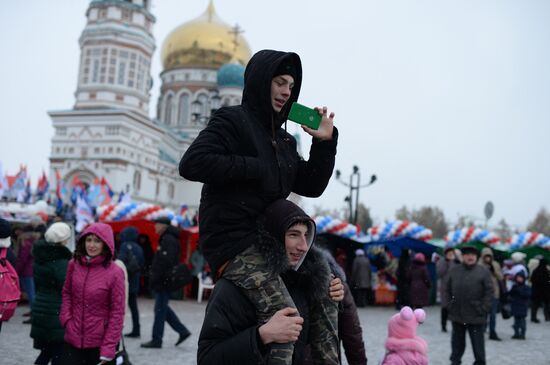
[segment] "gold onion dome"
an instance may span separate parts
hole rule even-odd
[[[251,56],[250,48],[246,40],[241,36],[238,26],[232,27],[221,20],[216,13],[212,1],[210,1],[206,11],[199,17],[181,25],[172,31],[164,41],[161,52],[161,57],[164,70],[186,67],[208,68],[215,69],[233,60],[243,65],[247,63]]]

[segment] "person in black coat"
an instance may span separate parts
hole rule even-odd
[[[144,267],[142,271],[143,281],[143,286],[139,289],[141,289],[140,294],[145,294],[150,297],[150,285],[149,280],[151,267],[154,254],[149,237],[149,236],[143,233],[139,233],[137,242],[143,251],[144,257]]]
[[[514,332],[512,339],[525,339],[526,327],[526,319],[528,311],[531,294],[531,289],[525,282],[526,278],[524,273],[521,271],[515,275],[514,279],[515,283],[509,292],[509,296],[511,303],[511,313],[514,318],[514,322],[513,326]]]
[[[333,126],[333,114],[327,115],[326,108],[319,110],[323,120],[318,130],[305,129],[313,138],[308,162],[303,160],[299,155],[295,138],[281,127],[286,121],[292,103],[298,100],[302,79],[301,61],[297,54],[270,50],[264,50],[255,54],[247,65],[244,77],[245,86],[241,105],[221,108],[214,113],[205,129],[201,132],[184,154],[179,165],[179,173],[183,178],[204,183],[199,210],[200,243],[204,256],[215,273],[222,265],[250,246],[256,239],[256,221],[270,203],[278,199],[285,199],[292,192],[309,197],[319,197],[326,188],[334,167],[338,132]]]
[[[334,113],[328,113],[326,107],[318,109],[321,119],[320,127],[316,130],[303,127],[313,138],[308,162],[303,160],[297,150],[296,139],[281,127],[286,121],[292,103],[298,100],[302,79],[301,61],[297,54],[268,50],[264,50],[255,54],[249,62],[245,71],[245,84],[241,106],[222,107],[214,113],[206,128],[202,131],[182,157],[179,167],[180,175],[188,180],[204,182],[199,210],[200,245],[203,253],[217,279],[222,276],[240,286],[255,271],[263,271],[266,277],[270,277],[265,261],[254,245],[257,231],[256,221],[269,205],[279,199],[285,199],[292,192],[309,197],[318,197],[323,193],[332,174],[334,166],[338,133],[333,125]],[[275,307],[292,305],[292,301],[284,303],[285,288],[279,280],[266,281],[260,280],[256,293],[252,290],[245,291],[256,306],[256,311],[264,321]],[[272,358],[285,358],[281,363],[288,364],[293,350],[289,347],[272,354]],[[275,299],[262,298],[260,294],[269,292],[279,296]]]
[[[337,304],[331,300],[328,295],[331,281],[331,272],[328,262],[320,250],[312,248],[315,224],[303,211],[292,203],[287,201],[282,201],[265,215],[255,246],[266,256],[273,276],[282,278],[295,306],[282,308],[272,314],[264,324],[260,322],[253,303],[245,293],[264,273],[258,272],[252,273],[246,287],[241,287],[223,277],[217,282],[208,304],[200,336],[197,358],[198,364],[271,364],[269,356],[273,346],[281,343],[296,342],[290,364],[304,364],[311,354],[314,363],[326,363],[324,358],[316,358],[311,345],[317,345],[322,336],[317,329],[320,319],[318,307],[321,305],[334,307],[332,314],[337,315]],[[338,351],[338,342],[336,328],[332,328],[334,343],[322,343],[325,347],[324,351]]]
[[[548,261],[544,258],[540,258],[539,264],[532,273],[530,278],[532,285],[531,318],[531,322],[538,323],[540,322],[537,317],[538,308],[542,306],[544,315],[546,321],[550,321],[550,272],[547,267]]]
[[[409,270],[410,266],[410,254],[409,250],[405,248],[401,250],[401,254],[398,261],[397,278],[397,288],[396,309],[400,310],[403,306],[410,306],[410,298],[409,300],[410,287],[409,282],[407,278],[407,274]]]
[[[118,258],[125,264],[127,270],[129,287],[128,290],[128,305],[131,311],[132,323],[132,331],[124,335],[127,337],[140,337],[139,308],[138,310],[137,298],[139,290],[141,271],[144,267],[144,254],[142,249],[137,242],[139,232],[135,227],[130,226],[121,231],[120,236],[121,245],[120,245]]]
[[[67,246],[72,234],[71,228],[65,223],[59,222],[51,225],[45,235],[45,240],[40,240],[33,245],[32,253],[34,258],[33,265],[33,270],[36,287],[36,295],[31,322],[31,330],[30,335],[34,341],[33,346],[41,352],[33,364],[40,365],[47,365],[51,360],[52,365],[60,365],[64,342],[64,331],[59,319],[59,315],[62,299],[62,290],[65,280],[68,263],[73,256]]]
[[[176,227],[171,226],[170,220],[164,216],[155,220],[155,232],[160,235],[159,242],[159,246],[153,260],[151,269],[150,282],[151,288],[155,293],[154,321],[151,341],[141,344],[141,347],[148,348],[161,348],[165,321],[179,334],[179,338],[175,346],[180,344],[191,335],[190,331],[181,322],[175,313],[168,305],[170,294],[168,285],[173,267],[179,263],[180,252],[179,231]]]

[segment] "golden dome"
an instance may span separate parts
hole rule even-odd
[[[200,17],[179,26],[168,35],[163,44],[161,52],[161,57],[164,70],[182,67],[202,67],[216,69],[232,60],[236,61],[243,65],[247,63],[251,56],[250,48],[246,40],[241,36],[239,26],[232,27],[221,20],[215,12],[212,0],[210,0],[208,7]]]

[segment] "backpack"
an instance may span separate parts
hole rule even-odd
[[[0,321],[7,321],[13,316],[21,295],[18,276],[15,270],[8,260],[6,260],[7,248],[0,248]]]
[[[141,267],[137,259],[137,258],[133,252],[131,244],[128,244],[127,247],[128,248],[128,252],[126,260],[127,261],[126,266],[128,273],[132,275],[137,273],[141,271]]]
[[[167,290],[174,291],[180,289],[192,281],[194,277],[192,275],[186,264],[181,263],[174,266],[171,270],[169,279],[167,283]]]

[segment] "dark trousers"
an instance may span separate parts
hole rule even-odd
[[[164,326],[165,320],[173,330],[182,335],[190,333],[188,329],[181,322],[172,309],[168,305],[170,294],[168,291],[160,291],[155,293],[155,304],[154,311],[155,315],[154,320],[152,337],[154,342],[161,345],[164,332]]]
[[[129,293],[128,298],[128,304],[131,312],[132,322],[132,333],[136,333],[139,334],[140,332],[139,313],[137,301],[137,293]]]
[[[537,318],[538,309],[542,306],[544,316],[546,321],[550,320],[550,302],[541,300],[537,300],[533,299],[531,305],[531,320],[535,320],[539,318]]]
[[[48,343],[41,347],[40,350],[41,351],[34,363],[36,365],[48,365],[51,359],[51,365],[58,365],[62,364],[61,359],[63,353],[64,343]]]
[[[514,325],[513,323],[514,335],[516,337],[525,337],[526,327],[526,316],[514,316]]]
[[[367,305],[368,299],[368,293],[369,289],[367,288],[356,288],[354,289],[355,295],[355,300],[357,307],[364,307]]]
[[[451,365],[457,365],[461,364],[461,359],[464,353],[466,344],[466,331],[468,331],[472,346],[475,360],[473,365],[486,365],[485,356],[483,324],[465,324],[454,322],[452,322],[452,328],[451,345],[452,351],[450,359],[451,361]]]
[[[446,331],[448,316],[448,309],[445,307],[441,307],[441,326],[442,330]]]
[[[99,360],[100,354],[100,348],[86,348],[82,349],[76,348],[66,343],[65,343],[63,347],[63,353],[61,361],[61,365],[96,365],[101,361]]]

